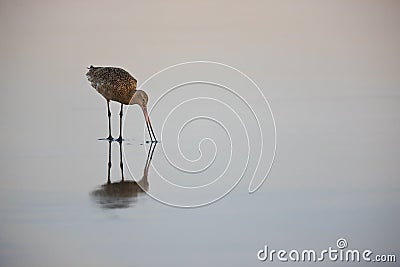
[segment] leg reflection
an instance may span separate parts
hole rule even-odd
[[[119,146],[121,180],[118,182],[112,182],[111,176],[112,158],[112,141],[108,142],[108,147],[107,182],[99,188],[91,193],[92,196],[99,206],[106,209],[119,208],[127,208],[137,201],[138,196],[142,194],[149,189],[148,175],[149,169],[157,143],[151,143],[148,151],[143,173],[143,177],[139,181],[125,180],[124,173],[124,166],[122,157],[123,147],[123,142],[118,142]]]
[[[121,177],[121,181],[124,181],[124,177],[123,164],[122,149],[122,142],[123,141],[119,142],[120,156],[120,163]]]
[[[108,173],[107,177],[108,175],[107,183],[109,184],[111,183],[110,174],[112,164],[111,159],[111,145],[112,141],[110,140],[111,141],[107,141],[109,142],[108,151]]]

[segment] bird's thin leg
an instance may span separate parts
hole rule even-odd
[[[110,105],[109,107],[110,100],[107,100],[108,116],[108,121],[109,131],[109,135],[107,139],[111,141],[112,139],[113,141],[113,138],[111,132],[111,116]]]
[[[110,184],[111,182],[110,175],[111,165],[112,167],[111,158],[111,142],[113,141],[109,140],[108,157],[109,155],[108,160],[108,176],[107,183]]]
[[[153,142],[158,142],[154,133],[150,120],[149,120],[148,124],[149,124],[151,132],[153,135],[154,141],[152,139],[152,143]]]
[[[122,140],[122,125],[123,109],[123,104],[121,104],[121,107],[119,115],[120,115],[120,134],[118,139],[117,140],[118,142],[122,142],[123,138]]]
[[[122,151],[122,142],[119,142],[120,150],[120,162],[121,176],[121,180],[124,181],[124,177],[123,166]]]
[[[147,120],[146,119],[146,123],[148,131],[151,141],[152,142],[153,142],[152,133],[151,135],[149,124]]]

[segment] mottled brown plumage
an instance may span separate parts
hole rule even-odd
[[[129,104],[136,90],[137,80],[133,77],[126,71],[120,68],[112,67],[96,67],[90,66],[88,71],[86,75],[89,81],[91,82],[91,86],[97,90],[105,99],[115,101],[125,105]]]

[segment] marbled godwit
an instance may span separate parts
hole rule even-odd
[[[112,67],[98,67],[90,66],[86,75],[92,86],[107,100],[109,133],[108,140],[114,140],[111,133],[111,114],[109,104],[110,101],[115,101],[120,103],[121,107],[119,115],[120,117],[120,133],[119,138],[115,140],[122,143],[122,127],[123,105],[131,105],[138,104],[142,109],[145,119],[151,142],[157,142],[148,114],[147,109],[148,96],[143,90],[136,90],[137,80],[126,71],[120,68]]]

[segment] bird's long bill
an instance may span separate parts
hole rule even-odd
[[[146,122],[146,123],[150,137],[150,138],[153,142],[153,137],[154,139],[154,141],[157,142],[157,140],[152,127],[149,116],[147,110],[147,108],[145,107],[142,108],[143,111]]]

